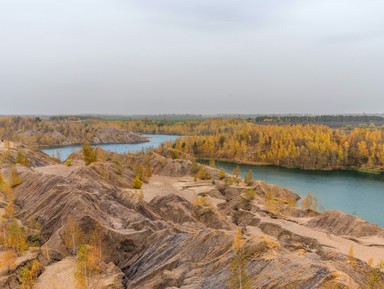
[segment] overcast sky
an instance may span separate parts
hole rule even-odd
[[[27,114],[94,113],[117,114],[214,113],[368,113],[384,112],[384,0],[164,0],[0,0],[0,114]]]

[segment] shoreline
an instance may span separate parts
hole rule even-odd
[[[196,161],[208,161],[213,160],[219,162],[239,165],[243,165],[259,167],[272,167],[289,169],[293,169],[302,171],[323,172],[333,172],[331,171],[338,172],[336,171],[343,172],[347,171],[375,175],[384,175],[384,170],[376,169],[371,169],[353,166],[349,167],[330,168],[322,169],[307,169],[296,167],[292,167],[280,165],[276,165],[271,163],[256,162],[250,161],[245,161],[233,160],[217,158],[210,158],[196,157]]]
[[[70,147],[75,146],[82,146],[83,143],[72,143],[74,144],[56,145],[37,145],[36,148],[41,150],[44,149],[53,149]],[[102,143],[90,143],[91,146],[110,145],[116,145],[131,144],[135,144],[146,143],[150,142],[150,140],[149,138],[145,138],[148,139],[144,141],[132,142],[131,143],[125,142],[120,142]]]

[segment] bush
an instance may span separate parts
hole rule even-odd
[[[84,143],[82,147],[83,155],[85,164],[88,165],[92,163],[97,161],[97,156],[96,149],[89,145],[88,143]]]
[[[256,194],[255,190],[251,189],[249,189],[244,193],[244,197],[249,201],[254,200],[256,198]]]
[[[18,150],[17,153],[16,159],[16,163],[20,164],[24,166],[29,166],[30,164],[30,162],[26,155],[24,151],[20,150]]]
[[[218,177],[221,181],[222,180],[226,177],[226,174],[223,168],[218,172]]]
[[[71,159],[67,159],[65,162],[65,165],[68,167],[72,166],[72,162]]]
[[[196,174],[198,173],[200,169],[200,165],[194,160],[192,162],[191,170],[192,174]]]
[[[137,176],[136,176],[133,182],[133,186],[132,184],[133,189],[141,189],[143,183],[141,179]]]
[[[22,183],[21,177],[20,176],[17,170],[16,166],[12,166],[10,173],[10,177],[9,184],[11,188],[12,188],[16,187]]]
[[[212,177],[212,176],[205,168],[201,168],[198,172],[197,175],[199,179],[204,180],[211,179]]]

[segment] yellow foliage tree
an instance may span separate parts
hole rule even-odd
[[[230,273],[230,277],[227,282],[227,286],[231,289],[252,289],[250,281],[250,277],[247,271],[247,267],[249,262],[247,259],[244,248],[245,244],[245,240],[244,240],[241,228],[238,228],[234,239],[233,245],[234,255],[231,262],[229,269]]]
[[[80,228],[77,222],[75,222],[72,218],[68,218],[67,222],[64,227],[63,230],[62,238],[65,245],[68,249],[71,249],[72,253],[72,254],[76,254],[79,247],[83,239],[83,233]]]
[[[17,257],[16,253],[12,250],[7,250],[5,251],[4,251],[1,259],[0,260],[0,268],[6,270],[6,273],[8,273],[16,268],[16,261]]]

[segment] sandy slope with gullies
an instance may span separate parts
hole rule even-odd
[[[331,233],[313,229],[304,225],[312,218],[302,218],[301,223],[299,218],[276,219],[264,214],[254,213],[255,217],[260,219],[262,222],[276,224],[289,231],[298,235],[316,239],[322,245],[332,251],[348,254],[352,247],[354,251],[355,257],[360,259],[366,262],[372,258],[377,262],[384,259],[384,238],[377,236],[363,237],[359,238],[351,236],[338,236]],[[175,194],[180,196],[193,203],[197,195],[208,192],[216,187],[209,181],[201,181],[195,182],[192,177],[168,177],[155,175],[150,180],[148,184],[144,184],[142,189],[144,194],[144,198],[148,203],[157,196],[165,196],[171,194]],[[251,226],[246,226],[250,237],[260,235],[260,230]],[[225,200],[210,197],[214,205],[225,202]],[[255,201],[256,206],[259,203]]]
[[[39,218],[45,243],[41,252],[50,251],[50,260],[45,260],[44,254],[40,255],[46,270],[38,277],[38,288],[73,288],[75,260],[63,246],[60,233],[66,220],[70,217],[77,221],[83,230],[90,230],[96,223],[101,227],[107,246],[102,281],[99,288],[123,288],[122,281],[124,275],[124,288],[201,288],[220,289],[225,288],[229,275],[228,265],[233,257],[233,238],[238,226],[242,229],[247,242],[247,250],[252,251],[248,268],[253,288],[362,288],[367,282],[371,268],[365,263],[357,260],[357,265],[350,264],[346,255],[353,246],[356,258],[366,262],[372,257],[376,262],[384,258],[384,240],[381,228],[362,222],[351,216],[329,212],[321,214],[283,206],[282,215],[274,215],[265,204],[265,192],[270,192],[274,198],[297,199],[297,195],[286,189],[256,181],[252,188],[243,185],[225,186],[222,181],[200,180],[195,181],[190,171],[190,162],[167,159],[152,153],[150,159],[154,174],[142,188],[144,199],[133,197],[138,192],[129,188],[135,174],[128,168],[116,170],[114,164],[101,162],[86,166],[74,159],[72,167],[54,163],[36,168],[19,168],[24,182],[15,189],[15,201],[19,208],[17,216],[22,222],[31,217]],[[246,202],[243,195],[251,188],[256,192],[256,199]],[[321,217],[337,215],[337,224],[326,223]],[[148,161],[148,156],[138,156],[134,164]],[[200,196],[206,196],[209,202],[201,204],[196,200]],[[364,230],[350,230],[354,224],[359,224]],[[345,228],[336,232],[334,226]],[[345,287],[328,287],[337,284]]]

